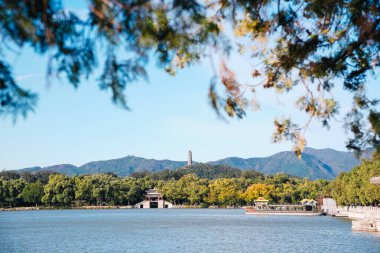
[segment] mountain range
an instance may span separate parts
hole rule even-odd
[[[332,149],[323,149],[305,148],[302,158],[298,159],[292,151],[280,152],[267,157],[253,158],[248,158],[230,157],[214,161],[206,162],[212,165],[226,165],[244,170],[255,170],[266,174],[285,173],[295,176],[302,177],[307,177],[314,180],[320,178],[329,179],[333,179],[341,172],[349,171],[360,163],[360,159],[357,159],[352,152],[339,151]],[[91,174],[105,172],[111,172],[121,176],[127,176],[135,172],[148,171],[154,172],[166,169],[176,169],[186,166],[187,162],[183,161],[161,160],[149,159],[133,156],[127,156],[125,157],[116,159],[90,162],[78,167],[70,164],[64,164],[45,167],[35,167],[25,168],[17,171],[24,172],[35,172],[43,170],[53,171],[69,175]],[[373,150],[370,149],[363,153],[363,158],[369,158]]]

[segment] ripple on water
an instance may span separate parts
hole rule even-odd
[[[245,215],[242,210],[230,209],[162,209],[147,210],[137,209],[116,209],[112,210],[64,210],[0,212],[0,252],[7,252],[151,252],[275,252],[279,251],[284,252],[380,252],[380,237],[375,234],[351,232],[351,221],[330,217],[265,216]]]

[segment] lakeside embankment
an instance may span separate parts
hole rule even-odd
[[[53,207],[43,206],[39,206],[37,207],[16,207],[4,208],[0,208],[0,211],[24,211],[43,210],[61,210],[80,209],[84,209],[88,210],[95,209],[128,209],[135,208],[132,206],[90,206],[70,207]]]
[[[356,231],[363,231],[380,233],[380,207],[370,206],[338,206],[334,200],[329,198],[323,199],[323,204],[322,208],[323,212],[329,215],[339,217],[344,217],[348,218],[352,220],[352,229]]]
[[[18,207],[0,208],[0,211],[25,211],[44,210],[67,210],[76,209],[74,210],[81,209],[87,210],[108,209],[134,209],[134,208],[138,209],[133,205],[121,206],[109,205],[107,206],[79,206],[67,207],[61,206],[51,207],[47,206],[29,207]],[[171,208],[178,209],[242,209],[242,207],[221,207],[213,206],[203,207],[199,206],[181,205],[177,205],[179,206],[174,206]]]

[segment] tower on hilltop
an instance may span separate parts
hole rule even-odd
[[[191,166],[192,164],[192,153],[189,149],[188,154],[188,164],[186,165]]]

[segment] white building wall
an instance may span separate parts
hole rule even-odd
[[[158,208],[165,208],[166,205],[167,207],[168,208],[173,208],[173,204],[169,202],[163,200],[159,200],[158,203]],[[135,208],[141,208],[141,205],[143,206],[142,208],[150,208],[150,202],[145,200],[135,205]]]

